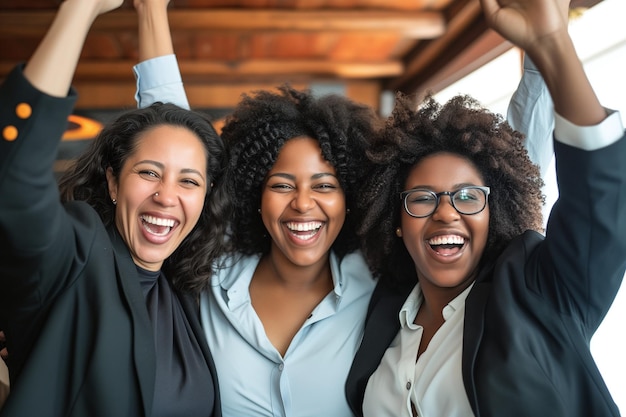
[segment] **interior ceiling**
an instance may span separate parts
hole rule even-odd
[[[169,14],[175,49],[192,106],[228,108],[238,100],[240,92],[272,87],[287,82],[297,86],[309,86],[315,83],[337,83],[355,91],[360,88],[378,97],[383,89],[410,93],[440,90],[510,48],[509,44],[485,26],[478,0],[171,0]],[[134,81],[130,67],[137,62],[137,18],[131,1],[127,0],[121,9],[99,17],[90,31],[74,80],[80,95],[79,108],[119,108],[133,105]],[[0,5],[0,78],[4,78],[13,65],[28,58],[47,29],[58,6],[59,0],[1,0]],[[602,0],[571,0],[571,8],[590,7]]]

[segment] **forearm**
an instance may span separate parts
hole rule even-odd
[[[81,0],[66,0],[61,5],[51,26],[24,69],[24,77],[35,87],[46,94],[57,97],[63,97],[67,95],[81,52],[84,41],[92,23],[99,13],[97,2]]]
[[[136,91],[135,98],[140,109],[146,107],[157,101],[172,103],[184,108],[190,108],[183,86],[182,79],[174,53],[167,13],[167,5],[169,0],[135,0],[135,6],[138,15],[139,41],[139,55],[140,61],[133,69],[136,80]]]
[[[543,40],[541,47],[531,49],[527,52],[542,74],[552,98],[556,112],[569,121],[579,126],[590,126],[598,124],[607,117],[607,113],[600,103],[585,73],[582,65],[576,53],[574,45],[568,34],[561,36],[556,36]]]
[[[139,58],[140,62],[153,58],[174,53],[167,13],[167,1],[159,0],[157,1],[148,1],[140,3],[136,7],[138,18]]]

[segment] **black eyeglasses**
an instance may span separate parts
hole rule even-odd
[[[404,203],[404,209],[410,216],[418,218],[428,217],[435,212],[440,202],[440,197],[447,194],[450,198],[452,206],[460,213],[466,215],[472,215],[481,212],[486,207],[491,188],[484,186],[467,186],[454,191],[445,191],[436,193],[428,189],[413,189],[401,192],[400,197]]]

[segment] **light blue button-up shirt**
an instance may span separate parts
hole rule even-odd
[[[340,262],[331,252],[330,261],[334,288],[317,306],[295,336],[283,358],[266,336],[264,328],[251,303],[249,285],[260,258],[255,256],[240,258],[227,268],[223,269],[213,278],[211,288],[201,296],[200,307],[202,324],[216,365],[224,417],[259,416],[287,417],[352,416],[345,397],[344,384],[356,350],[362,338],[365,313],[375,283],[361,254],[357,252],[345,256]]]

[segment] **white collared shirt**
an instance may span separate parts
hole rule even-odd
[[[378,368],[370,377],[366,388],[363,409],[365,417],[412,417],[412,403],[420,417],[467,417],[473,415],[464,387],[462,379],[461,362],[465,300],[472,286],[468,287],[445,307],[442,312],[445,321],[432,338],[427,348],[416,361],[418,349],[422,338],[423,328],[413,323],[424,298],[418,283],[405,302],[399,314],[401,329],[385,353]]]

